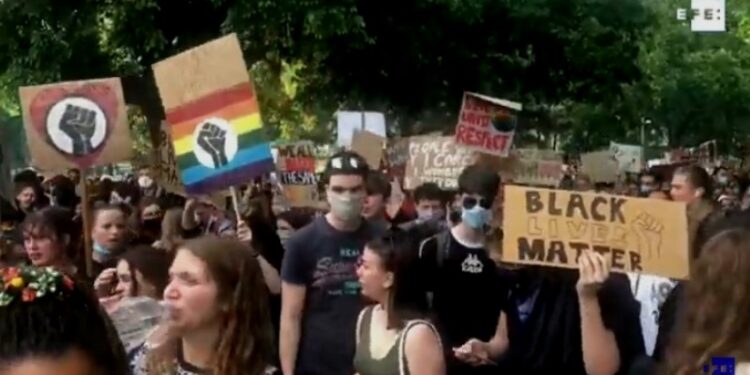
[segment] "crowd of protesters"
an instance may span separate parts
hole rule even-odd
[[[715,357],[732,357],[737,364],[750,361],[750,198],[747,181],[726,168],[679,167],[667,176],[649,170],[619,185],[596,184],[572,169],[560,181],[560,189],[601,192],[686,202],[691,270],[688,282],[654,276],[610,272],[609,263],[597,252],[582,252],[576,270],[503,263],[500,259],[503,221],[515,220],[512,212],[502,213],[504,183],[496,172],[481,164],[466,167],[458,178],[458,191],[446,191],[429,182],[408,193],[395,215],[386,209],[391,197],[391,180],[383,173],[371,170],[359,154],[343,151],[329,158],[322,179],[328,208],[290,208],[277,204],[279,192],[273,185],[255,180],[240,188],[242,195],[236,208],[229,199],[185,198],[164,192],[147,168],[123,179],[83,176],[77,170],[43,180],[30,169],[14,176],[15,195],[1,201],[2,243],[0,256],[0,375],[198,374],[225,375],[398,375],[550,374],[591,375],[688,375],[704,373]],[[138,336],[121,322],[142,322],[149,330]],[[155,314],[132,308],[135,301],[152,307]],[[89,200],[81,201],[81,185],[87,184]],[[91,254],[93,273],[87,272],[86,254]],[[92,214],[84,228],[84,209]]]

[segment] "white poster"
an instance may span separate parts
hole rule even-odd
[[[611,142],[610,147],[610,151],[614,156],[618,164],[618,168],[620,172],[639,173],[643,170],[643,149],[641,146],[633,145],[628,145]]]
[[[351,146],[353,135],[356,131],[365,130],[387,139],[386,131],[386,127],[384,114],[379,112],[361,112],[339,111],[337,114],[337,145],[343,147],[349,148]]]

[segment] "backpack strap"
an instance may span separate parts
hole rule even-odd
[[[398,362],[399,370],[399,375],[409,375],[408,366],[405,349],[406,339],[410,329],[418,325],[426,325],[434,333],[438,340],[438,342],[441,347],[441,352],[443,351],[440,336],[437,331],[435,327],[429,322],[425,320],[414,320],[407,323],[402,332],[398,342],[399,358]]]

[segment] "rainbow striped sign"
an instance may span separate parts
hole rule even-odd
[[[191,195],[206,194],[249,182],[253,179],[275,169],[270,147],[264,135],[260,113],[256,96],[235,37],[231,35],[163,61],[154,66],[155,74],[165,108],[175,152],[176,164],[187,193]],[[183,56],[190,56],[191,62],[186,64]],[[185,68],[180,75],[174,74],[179,70],[178,66]],[[229,65],[226,69],[221,69],[222,64]],[[227,77],[227,71],[236,73]]]

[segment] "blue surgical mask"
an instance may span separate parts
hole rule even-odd
[[[93,250],[94,252],[102,255],[109,256],[111,253],[111,251],[100,244],[95,242],[93,244]]]
[[[470,209],[463,208],[461,218],[462,222],[472,229],[482,229],[486,226],[490,224],[491,219],[492,215],[490,210],[484,208],[477,204]]]

